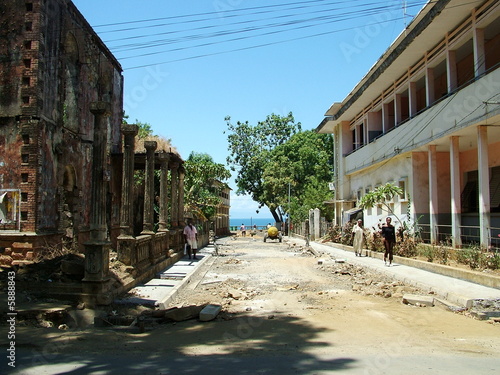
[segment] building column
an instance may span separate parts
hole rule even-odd
[[[462,243],[461,238],[461,190],[460,177],[459,144],[459,136],[452,136],[450,139],[450,152],[451,196],[451,209],[452,243],[453,247],[461,247]]]
[[[434,69],[432,68],[426,68],[425,80],[426,86],[426,106],[428,107],[432,105],[435,101],[435,84]]]
[[[432,244],[437,243],[438,237],[438,181],[437,164],[436,145],[430,145],[428,151],[429,177],[429,190],[430,204],[429,208],[430,218],[430,240]]]
[[[402,111],[401,94],[394,94],[394,104],[395,120],[395,124],[393,125],[397,126],[401,123],[402,119]]]
[[[159,153],[159,159],[161,164],[160,185],[160,191],[159,214],[159,231],[166,232],[168,231],[168,164],[170,159],[170,155],[166,153]]]
[[[118,260],[127,265],[133,265],[136,259],[135,252],[135,239],[133,236],[133,195],[134,171],[135,145],[135,137],[138,132],[138,125],[122,125],[121,129],[124,136],[123,170],[122,173],[122,189],[120,215],[120,234],[117,240],[117,254]]]
[[[178,219],[178,173],[179,163],[173,163],[170,165],[171,175],[171,195],[170,199],[171,205],[171,211],[170,215],[171,219],[171,228],[175,228],[179,226]]]
[[[447,89],[448,93],[450,93],[454,91],[457,87],[458,83],[457,78],[457,70],[456,51],[447,49],[446,54],[447,81]]]
[[[143,230],[141,234],[145,235],[149,235],[154,234],[154,198],[155,200],[154,191],[154,180],[155,158],[155,151],[157,147],[157,142],[153,141],[145,141],[144,144],[146,151],[145,191],[144,198],[144,207]]]
[[[383,129],[383,133],[385,133],[393,126],[390,126],[389,121],[390,123],[389,110],[389,104],[382,103],[382,119]]]
[[[90,227],[90,239],[85,245],[85,270],[83,282],[83,297],[85,301],[91,305],[99,303],[109,302],[103,296],[106,281],[108,280],[109,266],[109,251],[111,243],[108,239],[106,220],[106,198],[108,173],[106,153],[107,139],[108,119],[111,113],[111,107],[109,102],[92,102],[90,110],[94,116],[94,127],[92,165],[91,198]]]
[[[408,94],[409,98],[409,114],[410,118],[414,117],[416,115],[417,111],[417,86],[416,82],[409,82]]]
[[[484,29],[476,28],[474,25],[473,30],[473,42],[474,64],[474,68],[475,78],[481,75],[485,72],[486,68],[485,59],[485,44]]]
[[[124,237],[133,236],[133,194],[134,172],[135,139],[138,132],[138,125],[122,125],[121,129],[124,136],[123,170],[122,173],[122,192],[121,199],[120,222],[120,236]]]
[[[489,173],[488,150],[487,126],[481,125],[478,128],[477,142],[478,140],[478,170],[479,204],[479,215],[480,237],[480,244],[482,248],[488,249],[490,245],[490,192]]]
[[[184,222],[184,183],[185,173],[184,168],[179,168],[178,177],[178,226],[183,227],[185,223]]]

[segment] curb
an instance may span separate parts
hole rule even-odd
[[[188,274],[176,285],[172,289],[168,294],[160,300],[157,301],[157,305],[159,309],[167,309],[169,304],[172,300],[186,284],[190,282],[191,277],[192,277],[196,274],[200,267],[212,257],[212,253],[203,253],[203,258],[199,261],[196,264],[192,271]],[[176,266],[174,264],[172,267]]]

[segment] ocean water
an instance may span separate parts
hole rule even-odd
[[[241,224],[245,225],[247,229],[249,229],[254,226],[252,225],[257,225],[258,228],[266,227],[268,223],[271,223],[271,225],[274,225],[275,220],[272,218],[232,218],[231,216],[230,221],[230,226],[239,228]]]

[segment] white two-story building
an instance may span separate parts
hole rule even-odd
[[[316,130],[321,133],[333,133],[335,149],[335,198],[336,220],[339,225],[348,211],[355,209],[360,198],[380,185],[390,182],[401,187],[404,193],[388,202],[399,217],[405,220],[409,211],[412,222],[417,221],[425,240],[433,243],[450,238],[456,247],[466,243],[479,243],[482,247],[499,246],[500,222],[500,2],[493,0],[484,1],[434,0],[427,3],[413,20],[342,102],[333,104]],[[379,206],[363,211],[365,226],[372,226],[388,214]]]

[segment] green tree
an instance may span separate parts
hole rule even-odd
[[[215,163],[209,154],[192,152],[184,164],[185,171],[184,192],[185,207],[190,211],[194,212],[198,217],[205,219],[209,219],[215,216],[218,207],[222,202],[220,198],[220,192],[227,186],[225,182],[231,175],[229,170],[222,164]]]
[[[332,181],[332,138],[325,134],[318,134],[313,131],[309,130],[295,134],[286,142],[278,146],[270,153],[272,159],[265,166],[263,174],[263,200],[273,207],[279,212],[283,213],[287,212],[294,221],[304,221],[307,217],[310,209],[319,208],[330,219],[331,210],[323,203],[332,198],[332,194],[328,187],[328,183]]]
[[[264,172],[267,164],[273,162],[272,151],[278,146],[289,140],[291,136],[301,131],[301,123],[296,123],[291,112],[286,116],[272,114],[267,116],[266,120],[259,122],[254,127],[247,122],[238,122],[232,125],[230,116],[225,118],[229,130],[228,141],[230,154],[226,159],[232,171],[237,171],[237,176],[235,180],[237,188],[236,194],[247,194],[262,207],[266,205],[276,221],[282,221],[279,209],[280,203],[266,193],[264,183]]]

